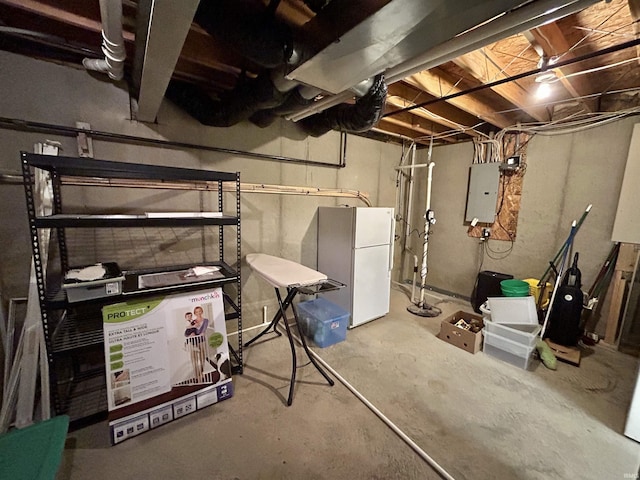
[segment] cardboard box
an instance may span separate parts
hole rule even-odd
[[[474,332],[460,328],[455,325],[461,319],[468,323],[472,320],[478,321],[483,327],[484,324],[481,316],[463,311],[459,311],[454,314],[442,320],[439,338],[466,351],[474,354],[481,349],[482,341],[482,331]]]

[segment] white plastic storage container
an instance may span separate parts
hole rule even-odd
[[[489,333],[493,335],[500,336],[507,339],[526,346],[531,347],[536,345],[541,328],[541,325],[531,325],[525,324],[521,325],[517,324],[501,324],[486,320],[484,329],[485,333]]]
[[[541,328],[538,322],[537,311],[533,297],[530,296],[526,297],[492,297],[487,300],[488,306],[491,312],[490,321],[485,321],[485,331],[491,334],[503,337],[507,339],[521,344],[529,348],[536,344]]]
[[[80,302],[98,298],[120,295],[122,292],[122,284],[125,278],[117,264],[112,262],[108,262],[80,268],[74,269],[67,273],[63,285],[67,298],[70,303]],[[72,274],[76,274],[83,272],[84,270],[97,267],[102,270],[102,276],[90,280],[74,278]]]
[[[535,345],[530,347],[524,345],[513,341],[499,335],[493,334],[487,331],[485,326],[483,351],[484,353],[523,369],[529,369]]]

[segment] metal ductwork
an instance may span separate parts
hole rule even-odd
[[[225,94],[218,100],[214,100],[201,88],[184,82],[172,81],[168,87],[165,96],[205,126],[228,127],[248,119],[260,127],[267,127],[278,117],[294,113],[308,106],[321,91],[303,86],[285,77],[287,65],[295,63],[305,57],[299,45],[295,47],[289,29],[278,22],[273,14],[277,3],[272,3],[262,11],[252,11],[244,7],[243,1],[227,0],[201,1],[193,20],[211,35],[227,42],[241,54],[255,63],[268,69],[255,78],[241,76],[235,89]],[[315,117],[311,117],[301,126],[309,134],[319,136],[333,129],[349,132],[362,132],[370,129],[380,120],[385,102],[387,89],[382,75],[378,75],[375,80],[356,85],[353,91],[359,99],[353,104],[340,105]],[[329,1],[308,1],[310,9],[321,10]]]
[[[374,78],[373,83],[365,95],[357,99],[353,105],[343,104],[335,106],[318,114],[306,118],[299,123],[306,132],[313,136],[320,136],[333,129],[353,133],[366,132],[376,125],[382,117],[387,93],[387,87],[384,81],[384,76],[380,74]]]

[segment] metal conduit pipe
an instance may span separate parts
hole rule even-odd
[[[438,473],[443,480],[456,480],[453,476],[447,472],[447,470],[439,464],[410,437],[394,423],[389,418],[350,383],[343,377],[330,365],[312,349],[308,350],[315,359],[369,409],[414,451],[415,453]],[[298,345],[302,345],[301,339],[297,335],[293,334],[293,336]],[[280,332],[284,327],[279,327]]]
[[[314,114],[319,113],[332,107],[336,106],[349,100],[355,95],[357,97],[362,97],[367,93],[373,84],[373,77],[360,82],[344,92],[336,95],[326,97],[314,103],[302,110],[291,115],[284,117],[288,120],[297,122]],[[322,92],[318,89],[316,95]],[[313,97],[304,97],[308,99]]]
[[[102,23],[102,34],[103,40],[102,47],[102,51],[105,55],[105,59],[95,59],[87,58],[83,59],[83,65],[86,69],[106,73],[112,80],[117,81],[123,79],[124,69],[124,63],[126,56],[122,26],[122,4],[121,0],[100,0],[100,8]]]
[[[339,163],[332,163],[322,162],[277,155],[271,155],[254,152],[195,144],[191,143],[164,140],[93,130],[86,130],[78,128],[39,122],[35,122],[12,118],[0,117],[0,129],[44,133],[51,133],[66,136],[76,136],[81,133],[101,140],[134,144],[156,146],[164,148],[192,149],[266,160],[284,162],[323,167],[340,168],[346,167],[346,135],[341,137],[341,155]]]

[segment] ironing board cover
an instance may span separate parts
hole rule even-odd
[[[259,275],[274,287],[282,287],[312,285],[327,280],[327,276],[319,272],[295,262],[282,258],[260,253],[253,253],[246,256],[247,264]]]

